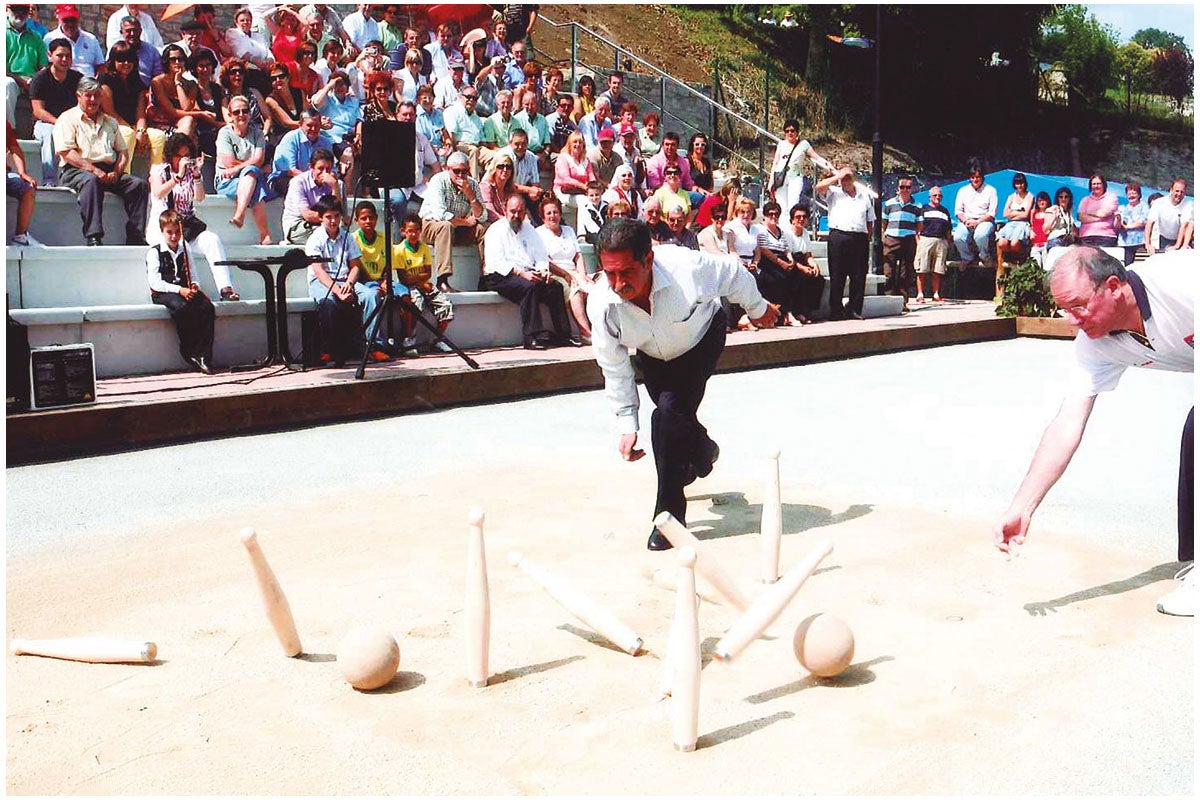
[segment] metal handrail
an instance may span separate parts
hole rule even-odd
[[[759,125],[673,77],[655,65],[590,29],[576,22],[556,23],[543,15],[539,14],[538,20],[556,28],[567,27],[572,27],[585,32],[606,45],[613,48],[618,54],[618,61],[621,54],[630,57],[643,65],[663,79],[667,80],[691,94],[705,101],[711,106],[749,126],[761,135],[767,137],[777,143],[781,139]]]

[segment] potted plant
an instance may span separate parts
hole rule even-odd
[[[1066,319],[1057,316],[1058,309],[1046,283],[1046,272],[1036,260],[1030,258],[1014,268],[999,281],[1004,295],[996,310],[998,316],[1017,317],[1017,335],[1028,335],[1073,338],[1076,330]]]

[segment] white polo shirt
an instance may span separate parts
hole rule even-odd
[[[1181,227],[1184,223],[1193,220],[1193,202],[1185,197],[1178,205],[1172,203],[1170,196],[1165,196],[1156,200],[1150,209],[1148,220],[1154,222],[1155,235],[1164,239],[1173,240],[1177,238]],[[1157,247],[1158,241],[1152,243]]]
[[[828,187],[825,192],[829,209],[828,214],[829,229],[852,233],[867,233],[867,222],[875,222],[874,204],[869,195],[858,186],[854,196],[847,195],[837,183]]]
[[[1142,315],[1150,347],[1143,345],[1127,332],[1119,332],[1092,339],[1080,330],[1074,341],[1076,363],[1068,379],[1068,396],[1087,397],[1115,389],[1126,368],[1131,366],[1180,372],[1194,372],[1194,298],[1200,259],[1194,249],[1157,254],[1127,271],[1132,289]]]

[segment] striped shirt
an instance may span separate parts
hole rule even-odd
[[[945,238],[952,228],[948,210],[942,205],[925,204],[920,210],[920,214],[922,225],[922,236],[932,238]]]
[[[885,235],[896,239],[915,236],[917,225],[922,213],[922,207],[911,200],[906,203],[897,196],[888,200],[883,207],[883,215],[887,222]]]

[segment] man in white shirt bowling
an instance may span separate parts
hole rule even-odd
[[[666,510],[682,523],[686,520],[685,486],[710,473],[720,451],[697,418],[698,407],[725,343],[726,319],[719,300],[724,297],[746,309],[750,321],[760,328],[774,325],[779,308],[763,299],[752,276],[736,258],[668,246],[652,249],[649,227],[639,219],[611,219],[598,234],[597,249],[604,276],[589,293],[587,309],[593,332],[593,348],[605,379],[605,391],[615,412],[619,435],[618,451],[625,461],[636,461],[645,455],[637,446],[639,398],[628,350],[634,350],[648,393],[655,406],[651,419],[651,440],[657,471],[657,497],[653,516]],[[671,543],[653,528],[647,546],[651,550],[669,550]]]

